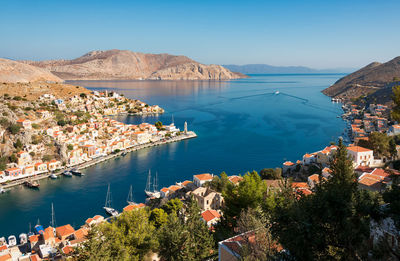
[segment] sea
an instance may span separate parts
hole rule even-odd
[[[253,75],[249,78],[227,81],[74,81],[68,83],[84,86],[92,90],[113,91],[124,94],[128,98],[137,99],[152,105],[156,104],[165,109],[165,114],[146,116],[119,116],[113,118],[128,124],[138,124],[144,122],[154,123],[160,121],[164,124],[174,124],[183,131],[185,121],[189,129],[196,132],[197,138],[145,149],[129,153],[123,157],[115,158],[83,170],[86,175],[82,177],[61,177],[57,180],[41,180],[39,190],[33,190],[19,186],[0,196],[0,237],[26,233],[38,223],[45,226],[51,225],[51,206],[53,203],[57,226],[69,224],[78,229],[88,218],[98,214],[105,216],[104,207],[108,184],[110,184],[113,207],[120,211],[125,207],[130,186],[133,185],[133,194],[135,202],[145,202],[144,191],[149,170],[153,175],[157,172],[159,188],[166,187],[184,180],[192,180],[194,174],[207,173],[219,174],[224,171],[229,175],[243,175],[248,171],[279,167],[287,160],[294,161],[301,159],[304,154],[320,150],[343,134],[346,123],[338,116],[342,114],[341,104],[331,102],[330,98],[320,93],[345,74],[270,74],[268,75]]]

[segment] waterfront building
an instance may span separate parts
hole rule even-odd
[[[316,162],[316,159],[315,154],[311,154],[305,153],[307,154],[303,155],[303,164],[305,165],[309,165]]]
[[[69,224],[62,226],[56,228],[56,236],[62,241],[64,241],[75,232],[75,229]]]
[[[294,169],[296,165],[296,164],[290,161],[287,161],[283,163],[282,168],[282,172],[285,173]]]
[[[47,163],[47,168],[49,171],[53,171],[57,169],[60,169],[61,167],[61,162],[57,160],[54,159],[52,160],[51,161]]]
[[[5,170],[5,174],[8,176],[12,177],[16,177],[22,174],[22,169],[15,167],[13,168],[9,168]]]
[[[200,187],[207,182],[208,182],[212,181],[213,177],[213,174],[206,173],[202,174],[194,175],[193,181],[196,186]]]
[[[197,202],[201,209],[205,211],[205,210],[214,209],[216,210],[222,208],[224,204],[224,200],[221,194],[222,193],[216,192],[214,191],[209,188],[204,187],[200,187],[191,192],[188,192],[188,195],[193,195],[194,198]]]
[[[373,165],[374,161],[374,158],[373,151],[359,146],[351,146],[347,147],[348,154],[351,158],[355,167],[358,166],[368,166]]]
[[[26,175],[30,175],[34,174],[35,169],[33,165],[28,165],[30,166],[25,166],[23,170],[23,174]]]

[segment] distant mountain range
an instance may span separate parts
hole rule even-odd
[[[256,64],[236,65],[231,64],[227,65],[221,65],[233,72],[237,72],[245,74],[287,74],[318,73],[349,73],[354,71],[357,69],[351,68],[345,68],[323,69],[315,69],[303,66],[274,66],[266,64]]]
[[[227,80],[248,77],[239,73],[234,73],[219,65],[206,65],[195,61],[185,56],[181,56],[166,54],[150,54],[134,52],[127,50],[115,50],[97,51],[92,51],[78,58],[70,60],[29,61],[21,61],[21,62],[50,71],[51,73],[64,80],[123,80],[134,79],[167,80]]]
[[[392,88],[394,84],[399,84],[400,80],[400,56],[385,63],[374,62],[338,80],[331,86],[323,91],[324,94],[332,97],[345,99],[357,98],[363,95],[375,98],[373,99],[384,103],[390,101],[390,96],[392,92]]]

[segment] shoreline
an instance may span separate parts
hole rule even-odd
[[[10,189],[17,186],[21,185],[28,180],[33,181],[41,180],[47,178],[49,178],[52,173],[58,176],[62,175],[63,171],[67,169],[74,168],[81,170],[95,165],[102,162],[118,157],[122,156],[123,151],[127,153],[143,149],[175,142],[178,142],[184,140],[195,138],[198,137],[196,133],[192,131],[188,131],[187,134],[182,134],[178,136],[167,139],[165,141],[161,141],[151,142],[134,146],[121,151],[115,154],[111,154],[94,159],[93,160],[76,165],[63,168],[57,172],[51,173],[52,172],[47,172],[33,176],[26,177],[6,183],[6,184],[2,185],[2,189]]]

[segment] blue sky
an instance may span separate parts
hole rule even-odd
[[[141,52],[183,54],[203,63],[230,64],[264,63],[274,65],[302,65],[316,68],[361,67],[373,61],[383,62],[400,55],[400,19],[398,15],[400,1],[387,0],[383,1],[298,1],[294,0],[268,1],[166,1],[80,1],[2,0],[0,5],[0,57],[16,59],[69,59],[78,57],[91,50],[124,49]]]

